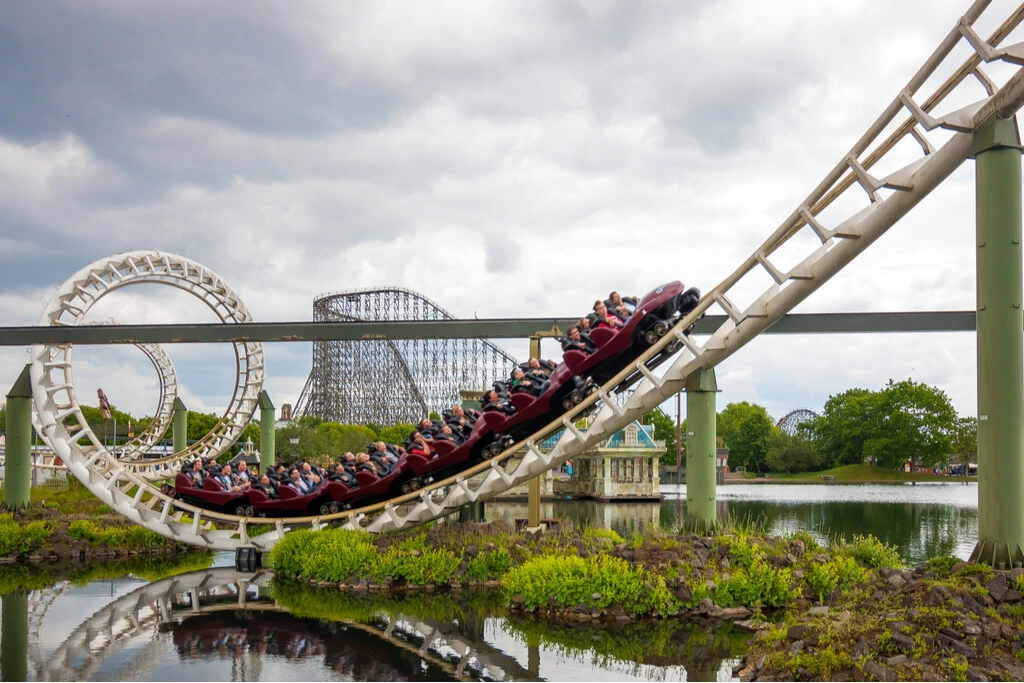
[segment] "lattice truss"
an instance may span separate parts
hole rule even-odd
[[[815,418],[819,415],[810,409],[801,408],[790,411],[777,422],[776,426],[785,433],[792,436],[796,434],[800,425]]]
[[[296,406],[295,416],[313,415],[326,420],[349,424],[416,422],[433,411],[440,412],[460,402],[460,389],[482,390],[490,388],[493,382],[506,378],[518,361],[503,350],[483,339],[407,339],[403,340],[351,340],[314,342],[312,370]],[[314,321],[418,321],[455,319],[453,315],[423,295],[407,289],[391,287],[360,289],[326,294],[314,299]]]

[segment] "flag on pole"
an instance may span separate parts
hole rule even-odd
[[[105,394],[101,388],[97,390],[97,394],[99,402],[99,406],[101,413],[103,419],[111,419],[112,417],[111,407]]]

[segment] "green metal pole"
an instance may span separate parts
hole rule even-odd
[[[686,455],[687,518],[689,523],[702,531],[717,529],[716,497],[717,493],[716,470],[716,394],[718,389],[714,370],[699,369],[687,377],[685,387],[687,394],[687,432]]]
[[[31,457],[31,449],[33,430],[31,422],[31,412],[32,390],[28,364],[27,364],[7,395],[7,418],[4,495],[3,508],[9,510],[25,508],[30,504],[32,462]]]
[[[179,453],[187,449],[187,435],[188,431],[187,422],[187,409],[180,397],[176,397],[173,406],[172,436],[174,453]]]
[[[27,666],[28,654],[27,650],[28,622],[28,593],[24,591],[16,591],[0,597],[0,612],[0,627],[2,631],[0,638],[0,681],[27,681]]]
[[[1024,315],[1022,309],[1022,183],[1020,140],[1015,119],[1002,119],[994,115],[975,132],[976,178],[976,231],[977,325],[979,512],[978,542],[970,559],[1000,568],[1019,566],[1024,562]]]
[[[275,423],[276,419],[275,408],[266,391],[262,390],[259,395],[260,419],[260,473],[266,473],[275,464]]]

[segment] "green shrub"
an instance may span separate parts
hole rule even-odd
[[[584,530],[583,536],[584,540],[606,540],[610,541],[614,544],[619,544],[625,542],[622,536],[613,530],[594,527],[589,527]]]
[[[780,570],[769,565],[762,559],[758,558],[751,564],[749,569],[740,568],[733,572],[727,580],[721,580],[716,584],[715,603],[726,608],[737,604],[749,607],[778,607],[787,604],[792,598],[792,591],[789,586],[792,575],[790,569]]]
[[[818,596],[820,601],[824,603],[824,596],[836,588],[838,583],[838,572],[835,564],[830,562],[824,563],[816,563],[811,565],[805,574],[805,581]]]
[[[952,568],[963,561],[954,556],[940,556],[928,559],[926,566],[927,569],[935,572],[939,577],[946,578],[952,574]]]
[[[288,534],[271,549],[269,560],[270,566],[282,576],[290,578],[302,577],[312,579],[339,582],[354,576],[363,576],[378,556],[368,533],[356,530],[334,529],[315,531],[303,529]]]
[[[393,545],[383,555],[378,555],[369,570],[369,575],[377,581],[405,579],[410,584],[423,586],[431,583],[440,584],[447,583],[460,564],[459,558],[448,549],[427,549],[420,551],[410,551]]]
[[[165,543],[165,539],[160,535],[140,526],[101,528],[89,520],[76,520],[69,525],[69,534],[73,537],[92,543],[113,547],[119,547],[135,549],[158,547]]]
[[[39,521],[22,524],[15,522],[11,514],[2,514],[0,518],[0,555],[4,555],[12,552],[25,553],[37,548],[40,544],[52,534],[52,530],[45,522]]]
[[[790,534],[790,538],[793,540],[799,540],[803,542],[805,546],[805,549],[808,554],[820,551],[822,547],[818,541],[809,531],[801,529]]]
[[[511,567],[511,558],[507,550],[499,547],[497,550],[484,554],[477,555],[468,562],[466,573],[469,578],[477,580],[499,579],[505,575]]]
[[[1024,594],[1024,575],[1021,575],[1015,580],[1011,583],[1011,587],[1018,591],[1019,593]]]
[[[841,540],[834,549],[835,554],[850,557],[863,564],[876,569],[884,567],[893,568],[901,568],[903,564],[897,548],[889,545],[872,536],[855,535],[851,541]]]
[[[606,608],[611,605],[620,605],[629,613],[647,613],[655,610],[664,613],[676,610],[675,601],[660,577],[652,576],[641,567],[634,567],[621,558],[604,555],[586,558],[575,556],[555,556],[545,555],[532,558],[512,569],[504,576],[503,583],[507,596],[521,595],[528,608],[547,607],[550,599],[559,606],[574,607],[582,604],[594,609]]]

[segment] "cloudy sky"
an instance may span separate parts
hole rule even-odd
[[[312,298],[328,290],[396,284],[422,292],[461,317],[577,316],[612,288],[639,295],[671,278],[708,290],[729,274],[806,196],[910,78],[966,8],[966,0],[824,3],[817,0],[670,2],[258,2],[17,0],[0,4],[0,325],[32,325],[57,284],[90,261],[114,252],[151,247],[192,257],[227,278],[260,321],[310,319]],[[889,378],[912,378],[943,388],[963,415],[976,412],[974,335],[966,334],[760,337],[719,367],[720,405],[745,400],[764,404],[776,418],[794,407],[820,409],[828,395],[856,386],[878,389]],[[797,309],[801,311],[963,310],[974,307],[973,165],[966,164],[912,214]],[[90,398],[101,385],[114,404],[140,415],[153,412],[157,377],[136,349],[83,347],[75,351],[79,394]],[[183,384],[182,397],[192,409],[222,410],[233,385],[233,362],[227,346],[170,347]],[[113,294],[89,315],[131,322],[213,321],[213,315],[185,295],[140,287]],[[277,403],[295,401],[311,365],[310,344],[268,345],[268,388]],[[26,358],[24,349],[0,348],[0,391],[6,392]],[[985,35],[1006,15],[1010,3],[996,1],[978,26]],[[508,343],[511,352],[525,357],[526,343]]]

